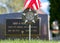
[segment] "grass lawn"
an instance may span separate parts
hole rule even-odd
[[[29,42],[30,41],[26,40],[21,39],[23,40],[17,39],[12,40],[8,39],[9,40],[0,40],[0,43],[29,43]],[[31,40],[30,43],[56,43],[60,43],[60,41],[53,41],[41,40]]]

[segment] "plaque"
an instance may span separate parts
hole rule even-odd
[[[22,19],[6,19],[6,33],[7,35],[10,34],[11,35],[12,34],[22,35],[22,34],[26,36],[28,36],[29,35],[29,27],[28,24],[25,24]],[[36,35],[39,34],[39,20],[38,19],[37,22],[32,24],[32,30],[31,30],[31,33],[33,37],[33,35]],[[14,35],[13,35],[14,36]],[[16,35],[15,36],[16,36]]]

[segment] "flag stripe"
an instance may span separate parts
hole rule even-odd
[[[40,0],[38,0],[39,6],[40,8],[40,2],[41,4]]]
[[[26,0],[25,2],[24,9],[29,8],[36,10],[38,10],[40,6],[40,0]]]
[[[38,7],[39,9],[39,4],[37,0],[36,1]]]
[[[25,4],[24,9],[27,8],[31,1],[32,0],[26,0]]]
[[[36,11],[37,9],[35,5],[36,4],[33,4],[33,7]]]

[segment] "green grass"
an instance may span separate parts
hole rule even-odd
[[[23,40],[17,39],[13,40],[7,39],[9,40],[0,40],[0,43],[29,43],[29,42],[30,41],[26,40],[21,39]],[[53,41],[41,40],[31,40],[30,43],[56,43],[60,43],[60,41]]]

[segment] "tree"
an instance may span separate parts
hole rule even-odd
[[[59,24],[60,22],[60,0],[49,0],[50,2],[50,23],[52,23],[52,21],[57,20],[58,20]]]
[[[4,6],[6,5],[7,7],[7,9],[5,7],[3,7],[0,5],[0,10],[0,14],[5,13],[7,13],[7,10],[8,9],[9,14],[11,12],[19,12],[17,11],[23,10],[24,5],[24,1],[26,0],[0,0],[0,4],[3,3],[1,4]]]

